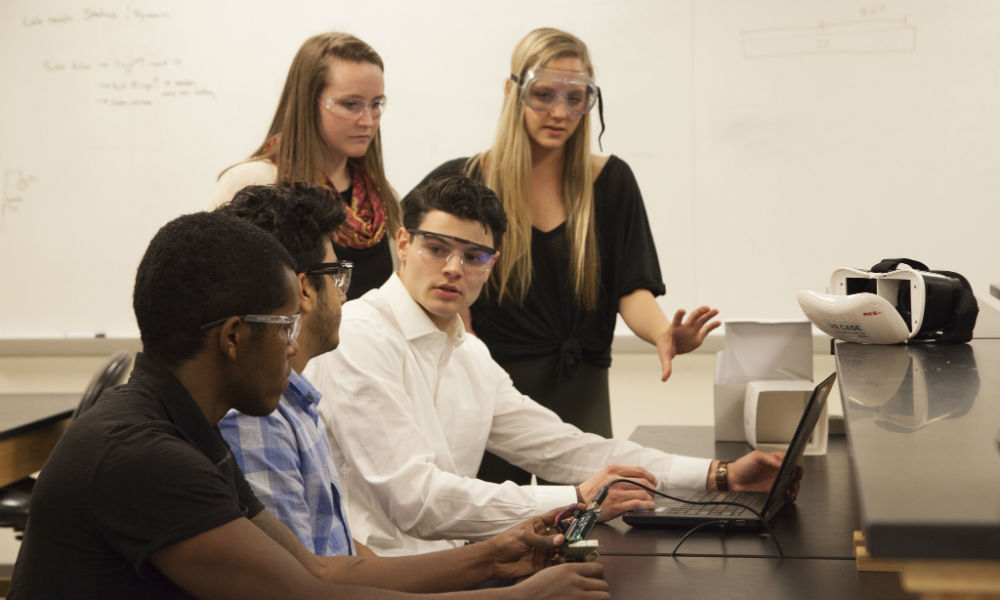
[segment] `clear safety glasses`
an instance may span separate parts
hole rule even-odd
[[[495,249],[485,246],[457,237],[416,229],[406,230],[414,239],[416,251],[426,263],[442,267],[450,261],[453,256],[458,256],[465,272],[469,274],[480,274],[487,273],[490,269],[497,253]]]
[[[305,270],[304,273],[309,275],[314,274],[321,274],[330,275],[335,285],[346,295],[350,285],[353,268],[353,263],[349,261],[320,263]]]
[[[324,108],[334,114],[347,119],[355,119],[360,118],[367,110],[370,114],[372,119],[379,119],[385,111],[386,107],[386,97],[378,98],[368,103],[361,99],[355,97],[335,98],[329,95],[322,98],[322,104]]]
[[[283,336],[289,345],[293,344],[296,340],[301,330],[301,314],[297,313],[293,315],[258,315],[250,314],[237,316],[241,321],[250,323],[271,324],[279,325]],[[226,317],[205,324],[200,327],[201,330],[207,330],[225,323],[230,317]]]

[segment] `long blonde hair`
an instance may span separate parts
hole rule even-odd
[[[296,54],[289,69],[274,117],[264,141],[248,160],[272,159],[277,162],[277,182],[302,181],[322,185],[324,181],[321,160],[325,143],[321,137],[318,112],[320,92],[330,83],[327,79],[331,58],[337,58],[354,62],[366,62],[376,65],[384,72],[383,61],[374,49],[361,40],[347,33],[332,32],[313,36],[305,41]],[[401,223],[399,201],[387,180],[382,159],[381,130],[379,126],[364,156],[356,161],[363,167],[377,188],[387,214],[389,231],[394,231]]]
[[[524,124],[524,106],[520,101],[520,88],[512,83],[507,86],[493,148],[474,157],[467,166],[468,174],[480,169],[485,184],[496,192],[502,202],[508,218],[508,227],[503,240],[503,251],[492,273],[489,294],[495,294],[498,303],[510,300],[519,303],[523,302],[531,282],[532,268],[531,246],[532,230],[530,203],[531,145]],[[594,222],[592,162],[590,156],[590,113],[584,115],[574,133],[566,142],[562,186],[562,193],[567,215],[566,227],[570,253],[569,275],[576,299],[587,309],[596,309],[599,288],[600,264]],[[552,60],[566,57],[579,58],[590,76],[595,76],[586,45],[572,34],[552,28],[541,28],[532,31],[520,41],[514,50],[511,61],[511,72],[523,81],[527,70],[543,67]]]

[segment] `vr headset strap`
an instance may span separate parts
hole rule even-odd
[[[899,264],[905,264],[917,270],[929,271],[928,267],[924,264],[916,260],[905,258],[894,258],[890,259],[884,259],[875,265],[871,267],[870,271],[876,273],[887,273],[896,270]]]

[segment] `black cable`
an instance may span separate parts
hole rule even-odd
[[[674,548],[671,553],[671,557],[677,557],[677,551],[680,547],[688,538],[691,535],[700,529],[713,525],[723,525],[726,521],[718,520],[713,521],[709,521],[700,524],[690,529],[683,535]]]
[[[598,137],[599,147],[603,153],[603,147],[601,143],[601,139],[605,130],[605,124],[603,114],[603,101],[601,89],[598,86],[597,90],[598,102],[598,112],[600,121],[601,129]]]
[[[784,553],[779,541],[772,529],[757,510],[743,503],[727,501],[697,501],[681,498],[667,494],[630,479],[619,478],[611,481],[594,497],[594,501],[598,506],[603,503],[612,485],[623,482],[631,484],[668,499],[683,503],[697,505],[735,506],[746,510],[756,516],[773,541],[778,551],[778,557],[784,559]],[[679,556],[676,551],[689,535],[701,528],[710,524],[725,524],[720,521],[711,521],[696,526],[685,534],[670,556]]]
[[[856,557],[846,556],[804,555],[788,556],[782,557],[776,554],[751,554],[729,553],[677,553],[676,557],[732,558],[756,558],[794,560],[829,560],[856,561]],[[613,552],[601,551],[600,556],[634,557],[638,556],[645,557],[675,557],[675,554],[664,552]]]

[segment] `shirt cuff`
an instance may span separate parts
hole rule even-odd
[[[564,507],[576,504],[577,498],[574,486],[551,486],[536,485],[532,486],[528,486],[533,492],[539,515],[558,507]]]
[[[659,490],[666,491],[673,489],[685,489],[700,490],[705,489],[709,469],[713,459],[698,458],[683,456],[674,456],[671,464],[669,477],[659,479]]]

